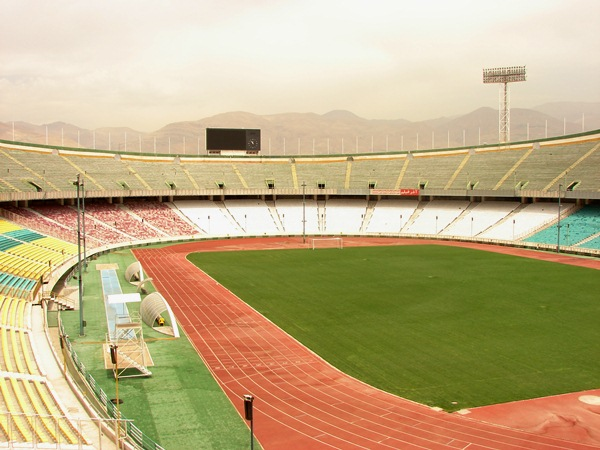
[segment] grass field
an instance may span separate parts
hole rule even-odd
[[[418,402],[451,410],[576,391],[598,387],[600,342],[597,338],[597,327],[600,322],[599,271],[462,248],[424,245],[335,249],[201,253],[190,255],[189,259],[279,326],[341,370],[372,385]]]
[[[151,438],[169,450],[186,450],[191,448],[214,449],[242,449],[248,447],[248,429],[185,336],[176,341],[144,325],[144,336],[155,364],[151,369],[153,377],[121,379],[119,385],[119,393],[124,402],[121,406],[121,412],[128,419],[133,419],[136,426]],[[107,328],[99,271],[94,268],[97,263],[115,263],[119,265],[119,277],[123,293],[135,292],[136,288],[124,280],[124,273],[127,266],[136,260],[129,250],[123,250],[104,255],[91,262],[85,278],[84,314],[87,324],[84,337],[79,337],[79,311],[61,312],[67,332],[70,336],[75,350],[86,367],[110,398],[115,397],[115,381],[110,370],[104,369],[101,343],[104,341]],[[130,304],[130,311],[139,310],[139,304]]]

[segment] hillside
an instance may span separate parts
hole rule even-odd
[[[258,115],[247,112],[229,112],[197,120],[171,123],[151,133],[141,132],[125,127],[109,127],[92,130],[84,129],[62,122],[38,125],[22,122],[0,122],[0,139],[21,141],[70,147],[80,147],[133,152],[179,154],[205,154],[205,128],[210,127],[239,128],[258,128],[262,130],[262,155],[298,155],[377,152],[456,147],[498,142],[498,111],[491,108],[480,108],[466,114],[455,117],[443,117],[417,122],[402,119],[392,120],[377,120],[362,118],[348,111],[332,111],[321,115],[313,113],[285,113],[266,115]],[[515,141],[563,135],[600,128],[600,103],[562,102],[542,105],[532,109],[511,108],[511,140]]]

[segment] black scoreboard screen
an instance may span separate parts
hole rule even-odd
[[[206,128],[206,147],[208,151],[234,150],[259,151],[261,146],[261,129],[239,129],[217,128]]]

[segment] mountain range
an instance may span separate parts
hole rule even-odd
[[[229,112],[197,120],[171,123],[153,132],[142,132],[126,127],[110,127],[91,130],[62,122],[37,125],[25,122],[0,122],[0,139],[68,147],[92,148],[135,153],[152,153],[186,155],[206,155],[205,128],[256,128],[261,130],[261,155],[276,155],[346,154],[427,149],[442,149],[499,142],[498,110],[485,106],[463,115],[413,122],[403,119],[385,120],[365,119],[348,111],[336,110],[324,114],[306,113],[286,113],[267,115],[259,115],[248,112]],[[555,102],[529,109],[512,108],[510,114],[510,140],[516,142],[600,129],[600,102]]]

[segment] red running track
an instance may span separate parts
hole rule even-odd
[[[256,240],[242,239],[197,242],[156,249],[137,249],[133,251],[157,289],[168,301],[191,342],[224,391],[241,414],[243,406],[242,396],[249,393],[255,396],[255,431],[257,439],[265,449],[446,449],[590,449],[599,447],[525,432],[480,422],[463,416],[441,412],[378,390],[340,372],[295,340],[215,281],[187,261],[186,254],[197,251],[291,248],[302,247],[301,241],[294,238],[265,238]],[[344,239],[344,245],[403,245],[417,242],[385,239]]]

